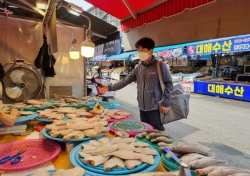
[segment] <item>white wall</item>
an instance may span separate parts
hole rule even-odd
[[[39,50],[43,43],[42,32],[42,23],[34,21],[27,20],[8,17],[0,16],[0,61],[3,65],[7,63],[12,62],[17,58],[22,59],[26,62],[34,64],[34,62],[38,54]],[[45,79],[47,88],[47,94],[49,97],[49,86],[72,86],[73,95],[79,96],[83,96],[83,81],[84,77],[83,72],[83,59],[75,60],[69,59],[68,51],[71,46],[72,36],[72,31],[73,29],[76,38],[78,47],[80,47],[83,37],[83,28],[79,28],[69,27],[61,25],[57,25],[57,34],[58,52],[53,54],[56,58],[56,63],[54,66],[56,74],[55,77],[47,78]]]

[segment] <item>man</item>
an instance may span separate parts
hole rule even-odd
[[[165,88],[164,92],[162,92],[158,75],[157,68],[157,61],[153,54],[153,50],[155,46],[155,42],[151,39],[146,37],[137,41],[135,45],[138,51],[139,58],[141,62],[135,69],[130,72],[125,79],[118,82],[113,85],[109,85],[109,91],[115,91],[120,89],[135,81],[137,82],[137,88],[138,102],[140,110],[140,117],[142,122],[145,122],[153,126],[153,128],[161,131],[165,130],[160,120],[159,104],[158,103],[163,97],[164,101],[162,102],[162,106],[160,110],[164,113],[168,113],[171,100],[171,94],[173,87],[172,79],[167,69],[166,65],[162,62],[160,62],[161,69],[164,83],[166,88]]]

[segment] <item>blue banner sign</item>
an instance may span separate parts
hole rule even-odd
[[[181,47],[179,48],[171,49],[167,49],[156,51],[154,51],[153,55],[156,57],[163,56],[161,57],[168,58],[175,58],[182,57],[183,52],[183,48]]]
[[[105,61],[107,57],[107,55],[101,55],[99,56],[95,56],[93,57],[93,61]]]
[[[187,45],[187,55],[190,56],[197,55],[201,55],[205,54],[205,55],[209,54],[224,53],[235,52],[250,51],[250,35],[247,35],[243,36],[233,37],[227,38],[212,40],[210,40],[202,42],[198,42],[195,44]]]
[[[211,55],[194,55],[196,56],[191,56],[191,60],[211,60],[211,58],[212,60]]]
[[[195,81],[194,84],[194,92],[197,93],[222,97],[233,99],[243,100],[246,101],[250,101],[250,85],[236,84],[221,83],[209,82]]]

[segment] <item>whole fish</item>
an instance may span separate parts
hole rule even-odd
[[[204,168],[210,166],[219,165],[217,164],[225,163],[225,161],[224,160],[220,160],[211,158],[202,158],[200,159],[194,160],[190,162],[189,163],[190,169],[195,169]]]
[[[196,153],[190,153],[192,154],[187,154],[182,156],[180,159],[181,161],[185,163],[189,163],[191,161],[198,159],[205,158],[206,156]]]
[[[226,168],[223,166],[210,166],[200,169],[196,169],[195,172],[197,175],[202,176],[206,176],[211,172],[216,169],[222,168]]]
[[[154,133],[161,133],[163,132],[155,129],[152,130],[150,130],[146,132],[147,134]]]
[[[197,153],[205,155],[207,155],[207,153],[196,147],[190,145],[184,144],[182,142],[182,144],[175,146],[169,146],[169,149],[174,152],[181,154]]]
[[[250,173],[236,173],[238,174],[228,175],[231,176],[250,176]]]
[[[158,142],[157,145],[161,147],[167,146],[171,145],[164,142]]]
[[[208,176],[225,176],[241,173],[246,173],[250,174],[250,170],[237,168],[229,167],[225,167],[223,168],[218,168],[209,173]]]
[[[163,133],[151,133],[147,135],[146,138],[149,139],[155,138],[163,136],[164,137],[171,138],[170,135]]]
[[[141,139],[147,136],[147,134],[148,133],[144,132],[137,135],[137,137]]]
[[[159,137],[158,137],[154,139],[151,139],[151,142],[161,142],[167,143],[171,143],[175,142],[171,139],[163,136]]]

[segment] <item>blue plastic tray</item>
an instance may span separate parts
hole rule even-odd
[[[27,121],[31,120],[37,117],[39,115],[37,113],[33,113],[33,114],[23,117],[17,119],[14,125],[14,126],[18,125],[22,125],[27,123]],[[1,124],[0,122],[0,127],[5,127]]]
[[[70,156],[70,161],[72,165],[76,167],[76,166],[81,167],[82,167],[77,161],[78,154],[79,150],[78,146],[82,147],[81,146],[81,144],[80,144],[77,146],[71,151]],[[139,172],[152,172],[157,169],[160,163],[160,156],[157,152],[157,155],[154,157],[155,161],[154,165],[147,165],[147,167],[146,167],[142,170]],[[87,169],[85,169],[87,173],[91,176],[103,176],[104,174],[100,174],[95,172],[90,171]],[[119,176],[126,176],[123,174],[119,174]],[[113,174],[105,174],[106,175],[115,175]]]
[[[84,164],[81,160],[81,157],[77,154],[76,156],[76,160],[81,167],[88,170],[96,173],[108,175],[107,174],[117,175],[126,174],[130,174],[138,172],[142,170],[149,165],[147,163],[143,163],[143,164],[139,166],[134,169],[130,170],[125,167],[120,169],[114,169],[111,171],[105,171],[103,168],[103,166],[97,166],[95,167],[88,164]],[[78,153],[81,151],[81,145],[78,145],[76,150],[76,153]],[[83,143],[87,143],[89,142],[85,142]]]
[[[52,106],[42,106],[40,107],[31,107],[25,108],[15,107],[20,111],[21,110],[25,111],[29,111],[36,112],[38,110],[44,110],[49,108]]]
[[[62,107],[70,107],[74,108],[79,109],[86,106],[86,104],[79,104],[75,105],[69,104]]]
[[[103,102],[99,102],[102,107],[106,109],[114,109],[119,107],[121,105],[119,103],[115,102],[101,101]],[[95,105],[96,102],[88,102],[85,106],[89,108],[89,109],[93,109]]]
[[[94,139],[98,139],[103,136],[107,134],[106,133],[110,132],[109,131],[109,127],[107,127],[108,129],[108,131],[104,133],[102,133],[98,136],[96,138],[92,138],[86,137],[79,139],[64,140],[61,138],[57,138],[51,137],[48,133],[44,127],[41,132],[45,138],[46,137],[48,139],[55,140],[53,141],[64,142],[62,143],[67,142],[81,142],[88,141]]]

